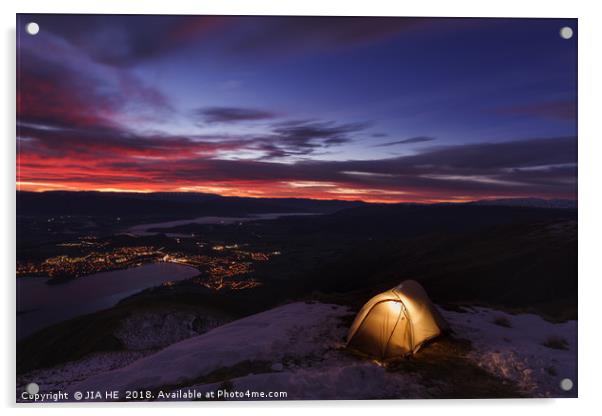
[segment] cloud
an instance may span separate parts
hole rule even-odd
[[[534,138],[496,143],[477,143],[453,146],[438,147],[416,155],[407,157],[406,162],[415,166],[432,165],[442,169],[468,169],[485,172],[503,168],[517,168],[568,163],[576,163],[577,157],[577,141],[575,137],[558,137],[556,138]]]
[[[243,36],[232,42],[232,52],[245,54],[252,53],[258,54],[273,53],[288,53],[295,51],[311,50],[316,51],[358,46],[364,45],[388,39],[407,31],[429,24],[432,19],[420,18],[380,17],[353,17],[290,16],[286,17],[258,17],[241,20],[240,24],[248,24],[250,27]]]
[[[198,51],[205,51],[215,47],[218,52],[212,51],[218,58],[246,56],[289,55],[302,52],[321,52],[344,48],[359,47],[388,40],[407,32],[425,28],[429,31],[445,28],[445,19],[390,17],[339,17],[317,16],[214,16],[140,15],[84,15],[43,14],[39,15],[22,15],[23,21],[37,21],[45,32],[62,38],[88,55],[93,61],[114,67],[129,68],[151,60],[177,54],[180,50],[188,48]],[[460,23],[456,22],[453,29],[457,30]]]
[[[215,157],[215,148],[202,152],[203,146],[220,146],[215,144],[198,143],[170,138],[153,138],[159,141],[148,150],[148,142],[134,138],[118,143],[131,153],[124,154],[110,144],[105,144],[116,156],[112,158],[99,158],[82,168],[75,155],[71,155],[72,163],[58,164],[49,157],[30,158],[29,152],[39,147],[34,146],[24,153],[21,181],[33,182],[79,184],[85,183],[88,188],[121,186],[129,188],[143,185],[149,189],[166,190],[182,187],[217,185],[230,189],[229,194],[243,193],[250,189],[271,196],[293,196],[379,200],[407,200],[414,201],[474,199],[499,196],[528,196],[572,198],[576,197],[576,139],[571,137],[528,139],[502,143],[482,143],[432,148],[416,155],[376,160],[323,161],[307,160],[290,163],[282,163],[266,160],[226,160]],[[158,156],[171,152],[176,156],[167,160]],[[144,154],[158,157],[131,157],[132,153],[136,155]],[[297,183],[315,184],[311,186],[295,187]],[[248,143],[236,143],[244,148]]]
[[[214,122],[237,123],[267,120],[266,133],[223,137],[161,133],[143,134],[132,132],[123,121],[125,117],[132,118],[169,113],[169,102],[155,89],[142,83],[127,71],[111,69],[80,57],[75,59],[62,49],[61,43],[52,43],[53,54],[42,54],[30,45],[22,48],[18,74],[17,120],[19,143],[19,180],[23,182],[61,184],[88,189],[102,187],[133,189],[142,186],[157,190],[173,190],[183,186],[191,187],[220,182],[225,187],[260,190],[269,196],[358,197],[358,193],[336,194],[328,187],[306,187],[303,194],[285,183],[296,182],[336,184],[339,188],[361,190],[360,197],[386,199],[388,190],[390,200],[425,200],[441,198],[507,196],[574,197],[576,192],[576,137],[534,138],[501,143],[480,143],[452,146],[430,147],[415,155],[373,160],[323,161],[305,159],[356,140],[371,126],[370,122],[345,123],[332,120],[276,120],[276,112],[236,107],[213,107],[201,109],[198,115]],[[389,145],[432,141],[430,137],[420,136],[384,144]],[[232,160],[246,152],[252,156],[245,160]],[[373,189],[375,194],[369,197],[368,189]]]
[[[294,158],[323,154],[330,148],[343,145],[352,141],[355,134],[361,132],[371,125],[371,122],[342,123],[331,120],[322,120],[311,119],[307,120],[294,120],[272,121],[262,126],[267,130],[262,134],[233,135],[210,138],[227,141],[232,140],[245,143],[245,149],[262,160],[275,159],[285,159],[290,162]],[[197,110],[193,113],[203,121],[200,125],[215,123],[235,124],[276,119],[278,116],[276,112],[249,108],[229,107],[208,107]],[[240,148],[236,154],[229,154],[230,159],[240,159]]]
[[[264,127],[268,130],[263,134],[232,136],[221,138],[225,140],[233,140],[245,143],[245,148],[229,153],[226,158],[241,159],[241,150],[245,150],[256,156],[256,159],[266,160],[277,159],[290,162],[302,157],[314,156],[320,154],[325,154],[327,150],[353,141],[355,134],[361,132],[372,124],[368,122],[354,123],[341,123],[334,121],[312,120],[290,120],[273,122]],[[274,118],[276,113],[262,110],[218,107],[200,110],[201,114],[214,122],[220,122],[241,123]]]
[[[352,140],[352,134],[364,130],[372,124],[367,122],[357,123],[338,123],[331,121],[302,120],[300,121],[289,121],[276,124],[273,128],[273,132],[279,135],[280,140],[298,147],[313,147],[319,143],[327,146],[346,143]]]
[[[234,123],[244,121],[254,121],[271,119],[276,117],[276,114],[268,111],[248,108],[232,107],[209,107],[200,109],[194,111],[194,114],[199,117],[204,123]]]
[[[564,120],[577,120],[577,104],[575,100],[558,100],[556,101],[552,101],[542,102],[524,105],[519,105],[508,107],[500,108],[495,111],[499,114],[532,116]]]
[[[114,107],[114,102],[106,95],[95,96],[94,91],[96,84],[95,80],[64,65],[41,58],[23,49],[19,69],[17,73],[17,82],[19,86],[17,93],[17,117],[18,121],[51,125],[78,126],[86,126],[104,124],[110,124],[109,117]],[[82,91],[89,91],[85,95]]]
[[[114,128],[120,124],[148,120],[158,121],[173,111],[168,99],[159,91],[153,87],[145,84],[132,74],[126,71],[109,67],[94,62],[60,38],[48,34],[34,41],[31,36],[20,41],[17,77],[18,86],[17,95],[17,123],[43,125],[50,127],[91,128],[108,127]]]
[[[418,137],[414,137],[406,139],[390,142],[383,143],[375,145],[375,147],[384,147],[398,145],[419,143],[433,141],[437,139],[433,137],[423,136],[416,136]]]
[[[359,123],[338,123],[334,121],[304,120],[291,120],[274,123],[270,126],[270,134],[254,138],[252,148],[263,153],[262,159],[286,159],[292,157],[299,157],[323,153],[328,148],[339,146],[352,141],[354,134],[362,131],[371,125],[367,122]]]
[[[88,127],[79,129],[69,128],[48,128],[44,126],[20,124],[18,129],[20,155],[27,157],[34,155],[40,158],[70,159],[81,160],[121,160],[129,158],[163,160],[174,160],[212,155],[221,150],[232,150],[244,146],[245,142],[235,141],[222,141],[218,142],[198,140],[192,137],[157,134],[142,136],[114,128],[106,127]]]
[[[43,31],[60,37],[88,55],[93,60],[100,63],[117,67],[127,68],[149,59],[173,52],[177,48],[199,40],[230,21],[227,16],[186,16],[164,15],[87,15],[49,14],[31,15],[32,20],[39,23]],[[29,21],[27,15],[22,15],[23,21]]]

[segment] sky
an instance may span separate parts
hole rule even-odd
[[[215,193],[227,196],[276,197],[359,200],[375,202],[456,202],[494,198],[531,197],[577,199],[577,21],[573,19],[505,19],[213,16],[52,15],[19,14],[17,18],[17,189],[30,191],[79,190],[154,192],[158,191]],[[28,22],[38,22],[41,31],[33,37],[25,32]],[[569,25],[576,35],[564,40],[558,32]]]

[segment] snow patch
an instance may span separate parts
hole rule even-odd
[[[312,367],[278,373],[269,373],[250,375],[238,378],[232,379],[225,390],[229,392],[239,392],[244,395],[238,398],[233,396],[232,400],[252,400],[252,396],[245,396],[245,392],[256,393],[270,394],[276,399],[299,400],[346,400],[369,399],[401,398],[427,398],[426,392],[418,377],[410,375],[389,372],[384,368],[370,362],[346,361],[335,360],[328,365],[318,368]],[[224,387],[223,383],[201,384],[178,390],[184,393],[190,389],[203,394],[209,392],[216,392]],[[283,391],[287,396],[279,396]],[[177,390],[171,393],[179,394]]]
[[[495,375],[514,381],[525,394],[534,397],[576,397],[577,387],[577,321],[569,321],[562,323],[551,323],[534,314],[511,314],[486,308],[467,308],[465,312],[441,311],[457,336],[471,341],[473,350],[468,357],[480,366]],[[543,345],[552,338],[566,341],[566,349],[556,349]],[[565,378],[570,378],[574,384],[573,389],[567,393],[560,388],[560,381]],[[505,326],[506,321],[510,326]]]
[[[73,391],[95,390],[109,388],[122,391],[134,389],[152,389],[167,386],[186,385],[218,369],[227,368],[246,361],[283,361],[289,357],[304,357],[305,361],[322,362],[327,356],[328,351],[334,349],[341,341],[346,333],[347,328],[341,326],[338,319],[350,313],[346,307],[316,303],[292,303],[221,326],[206,333],[174,344],[154,354],[137,361],[125,367],[94,376],[71,387]]]
[[[25,390],[26,385],[32,382],[38,383],[41,392],[45,392],[66,390],[68,386],[82,381],[94,375],[113,370],[113,369],[123,367],[147,355],[154,353],[156,350],[149,351],[129,351],[107,352],[93,354],[78,360],[48,368],[31,371],[17,377],[17,398],[20,398],[19,393]]]

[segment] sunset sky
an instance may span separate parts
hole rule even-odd
[[[258,197],[302,197],[390,202],[409,201],[432,202],[514,197],[577,198],[577,21],[572,19],[481,19],[165,16],[21,15],[17,18],[17,190],[187,191]],[[33,20],[41,26],[37,36],[27,35],[23,26]],[[569,41],[558,35],[562,26],[572,26],[576,35]]]

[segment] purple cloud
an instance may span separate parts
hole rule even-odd
[[[200,109],[194,111],[194,114],[200,118],[204,123],[234,123],[244,121],[254,121],[271,119],[276,117],[276,114],[272,112],[261,110],[248,108],[232,107],[208,107]]]
[[[395,141],[383,143],[375,145],[375,147],[385,147],[397,145],[410,144],[420,143],[432,141],[436,140],[437,139],[433,137],[423,136],[417,136],[419,137],[414,137],[406,139]]]
[[[502,108],[495,110],[501,114],[533,116],[565,120],[577,120],[577,103],[572,100],[559,100],[555,101],[543,102],[525,105],[520,105]]]

